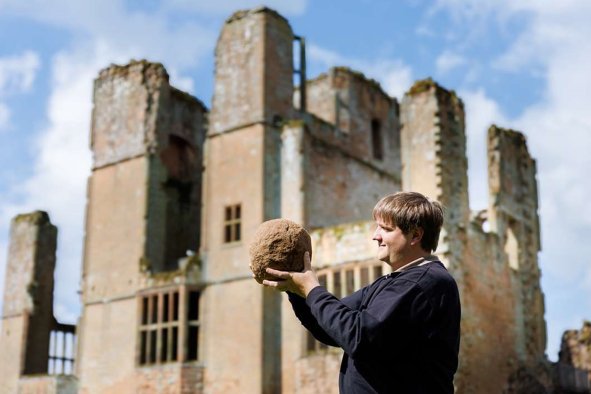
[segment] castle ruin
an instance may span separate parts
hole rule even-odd
[[[400,190],[416,190],[442,202],[448,208],[437,253],[458,282],[463,306],[460,366],[454,382],[458,393],[537,392],[562,386],[590,388],[579,376],[591,367],[587,352],[585,362],[562,360],[564,373],[557,379],[546,357],[546,329],[537,255],[540,247],[536,166],[522,133],[492,125],[488,131],[489,206],[485,211],[473,212],[469,208],[464,107],[460,97],[429,79],[416,82],[400,102],[383,91],[379,84],[348,68],[336,67],[310,81],[305,78],[305,39],[295,35],[285,17],[265,7],[235,13],[226,21],[216,45],[214,95],[210,111],[201,101],[171,86],[164,66],[140,60],[103,69],[95,81],[91,133],[93,164],[88,184],[81,296],[82,314],[76,326],[61,324],[53,317],[53,279],[57,230],[45,212],[18,215],[12,223],[0,337],[0,380],[2,393],[336,393],[341,352],[314,341],[292,314],[287,298],[254,282],[248,266],[248,246],[260,222],[282,216],[302,224],[312,235],[315,267],[322,283],[337,296],[346,296],[389,271],[386,265],[376,260],[371,213],[379,197]],[[299,74],[300,86],[293,86],[294,74]]]

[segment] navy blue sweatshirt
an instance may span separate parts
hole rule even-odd
[[[457,369],[460,334],[460,301],[456,282],[438,260],[424,265],[412,267],[405,271],[385,275],[366,287],[340,300],[320,286],[313,289],[305,300],[294,294],[288,293],[295,314],[316,339],[330,346],[338,346],[344,350],[339,379],[340,393],[453,393],[453,376]]]

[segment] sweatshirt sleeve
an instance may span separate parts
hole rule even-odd
[[[376,291],[366,308],[353,309],[321,287],[314,288],[308,295],[306,302],[310,309],[310,313],[315,319],[322,330],[340,347],[348,354],[354,358],[370,355],[376,350],[388,348],[397,332],[408,327],[408,321],[418,314],[428,314],[430,310],[430,305],[418,286],[413,282],[401,280],[387,284]]]
[[[308,305],[305,299],[295,294],[288,292],[288,298],[296,316],[300,321],[312,334],[316,339],[325,344],[332,346],[339,346],[324,330],[318,323],[317,319],[312,314]],[[352,309],[359,309],[363,295],[363,289],[362,289],[342,299],[343,304]],[[328,293],[326,289],[322,288]]]
[[[305,328],[312,333],[315,339],[329,346],[338,346],[318,324],[315,317],[311,314],[310,309],[306,303],[305,299],[293,293],[288,292],[288,298],[296,316]]]

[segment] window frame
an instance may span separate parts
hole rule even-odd
[[[201,337],[202,287],[182,284],[182,285],[167,286],[138,292],[137,296],[138,314],[138,320],[136,342],[136,366],[141,368],[148,367],[155,367],[177,363],[185,363],[200,362],[201,358],[200,351]],[[195,357],[190,359],[189,342],[190,327],[197,327],[195,343],[197,348],[194,353]],[[191,293],[197,293],[197,319],[189,319]],[[163,355],[163,331],[166,330],[166,355]],[[167,316],[165,318],[165,300],[168,296]],[[178,304],[175,310],[175,293],[178,294]],[[174,329],[176,329],[176,342],[175,338]],[[154,299],[156,299],[156,304],[154,307]],[[151,349],[155,344],[155,350]],[[152,340],[153,336],[157,337]]]
[[[234,203],[236,204],[225,205],[223,213],[222,240],[222,244],[226,245],[240,243],[242,239],[242,203]]]

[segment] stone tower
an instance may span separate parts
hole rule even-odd
[[[50,332],[54,328],[53,303],[54,274],[57,229],[50,221],[46,212],[37,211],[33,213],[18,215],[11,221],[10,242],[5,280],[4,297],[2,316],[2,330],[0,334],[0,387],[0,393],[16,393],[18,389],[20,376],[47,373],[50,341]]]
[[[463,247],[466,242],[466,229],[469,217],[466,141],[464,126],[464,108],[462,102],[453,91],[447,91],[429,78],[415,83],[404,97],[401,106],[402,186],[403,190],[417,191],[441,202],[446,209],[446,215],[437,252],[443,257],[456,276],[461,274],[461,268],[458,264],[463,254]]]
[[[293,63],[292,48],[294,37],[290,26],[282,16],[265,7],[248,11],[237,12],[227,20],[218,39],[216,51],[215,83],[205,159],[204,205],[205,209],[202,231],[202,257],[208,285],[205,295],[207,313],[204,330],[210,334],[205,349],[207,364],[205,383],[214,392],[245,392],[276,393],[281,391],[281,348],[280,313],[281,295],[271,290],[253,284],[248,264],[248,246],[258,225],[266,220],[279,217],[281,207],[280,146],[281,138],[280,129],[282,122],[292,115],[293,79]]]
[[[198,286],[200,279],[190,257],[199,249],[199,235],[202,159],[206,109],[199,101],[169,85],[168,76],[162,65],[135,60],[126,66],[112,66],[102,71],[95,81],[91,141],[94,160],[88,188],[82,291],[83,310],[80,325],[81,334],[78,349],[78,374],[82,393],[131,392],[139,390],[164,390],[170,386],[185,390],[199,374],[199,367],[185,362],[197,359],[198,318],[188,318],[187,313],[198,310],[198,293],[193,292],[191,286]],[[163,364],[170,361],[181,361],[170,367],[164,368]],[[194,375],[186,380],[187,370]]]
[[[488,129],[489,191],[489,217],[491,231],[501,235],[499,249],[504,251],[507,257],[509,266],[515,274],[515,296],[517,300],[516,320],[519,328],[517,332],[517,341],[519,361],[526,364],[537,362],[544,358],[546,343],[546,334],[544,316],[544,301],[540,286],[540,272],[537,262],[537,253],[541,249],[538,210],[538,198],[535,161],[528,152],[525,137],[519,132],[499,128],[493,125]]]

